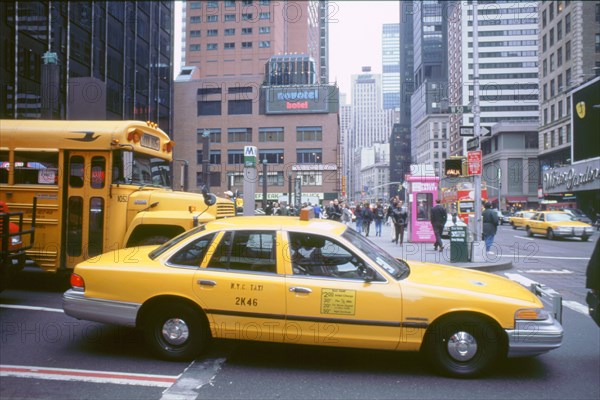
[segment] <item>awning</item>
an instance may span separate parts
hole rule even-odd
[[[528,201],[528,197],[526,196],[506,196],[506,201],[509,202],[526,202]]]

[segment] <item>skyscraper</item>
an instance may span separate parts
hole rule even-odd
[[[3,43],[3,50],[0,54],[1,118],[96,119],[138,119],[156,121],[164,131],[171,131],[172,39],[173,18],[171,1],[82,2],[78,1],[16,1],[0,3],[0,33]]]
[[[396,23],[392,24],[383,24],[382,29],[382,77],[383,109],[398,109],[400,106],[400,87],[401,83],[400,70],[400,24]]]
[[[286,3],[267,1],[187,1],[186,6],[186,62],[175,83],[175,138],[178,144],[174,151],[178,158],[191,160],[189,188],[197,190],[207,183],[214,192],[243,189],[244,150],[246,146],[257,146],[260,160],[267,162],[267,176],[260,175],[260,184],[266,179],[268,186],[268,199],[274,201],[287,200],[290,180],[300,179],[303,193],[323,201],[337,198],[340,192],[338,98],[337,87],[328,85],[327,78],[327,28],[321,25],[327,22],[323,14],[327,9],[327,1],[317,1]],[[211,145],[205,145],[205,136]]]

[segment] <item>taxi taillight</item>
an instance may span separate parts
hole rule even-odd
[[[85,287],[84,279],[80,276],[74,273],[72,273],[70,279],[70,283],[72,287],[73,288],[77,288],[84,289]]]

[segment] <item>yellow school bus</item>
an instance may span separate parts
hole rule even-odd
[[[171,181],[174,142],[152,122],[122,121],[0,120],[0,198],[11,210],[24,212],[26,225],[32,218],[33,199],[37,197],[36,229],[35,242],[26,255],[45,271],[69,270],[79,262],[107,251],[147,244],[158,244],[194,226],[216,219],[235,215],[234,202],[206,193],[190,193],[172,190]]]

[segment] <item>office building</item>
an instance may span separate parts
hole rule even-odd
[[[382,29],[382,82],[383,104],[383,109],[398,109],[400,106],[400,89],[401,85],[400,68],[400,24],[396,23],[392,24],[383,24]]]

